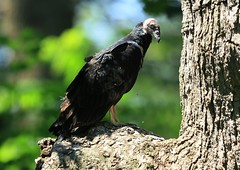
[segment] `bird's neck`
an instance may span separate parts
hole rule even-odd
[[[138,23],[134,29],[133,29],[131,33],[135,38],[134,38],[136,43],[138,43],[138,45],[142,46],[145,51],[147,50],[152,40],[152,36],[143,29],[143,23],[139,23],[139,25]]]
[[[139,32],[134,32],[135,36],[133,37],[136,37],[134,40],[137,44],[143,48],[144,54],[145,54],[152,40],[152,36],[148,33],[142,31],[144,30],[139,30]]]

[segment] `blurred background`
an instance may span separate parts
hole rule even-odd
[[[149,17],[157,18],[161,26],[161,41],[158,45],[154,40],[148,51],[142,68],[134,88],[121,100],[117,106],[119,118],[122,123],[132,123],[166,138],[173,138],[178,136],[181,119],[181,115],[178,85],[178,71],[182,44],[181,37],[181,17],[180,0],[17,0],[0,0],[0,169],[15,170],[34,169],[35,165],[34,161],[39,155],[39,149],[37,141],[45,137],[53,137],[47,130],[56,119],[59,114],[60,99],[64,96],[65,90],[84,64],[84,58],[94,54],[103,48],[107,47],[131,31],[136,24]],[[109,114],[104,119],[109,121]]]

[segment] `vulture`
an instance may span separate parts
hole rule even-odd
[[[150,44],[153,36],[158,43],[160,40],[160,27],[156,19],[152,18],[148,18],[142,22],[138,23],[132,31],[127,35],[119,40],[114,44],[107,48],[102,50],[94,55],[85,59],[86,63],[75,78],[67,88],[65,96],[62,100],[60,107],[61,112],[59,116],[49,129],[49,132],[57,136],[67,137],[77,132],[85,132],[92,126],[101,121],[109,110],[113,124],[117,124],[118,120],[115,107],[124,94],[130,91],[136,81],[140,68],[142,67],[143,59]]]

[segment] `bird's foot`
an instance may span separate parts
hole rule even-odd
[[[112,105],[109,111],[110,111],[111,121],[114,125],[118,125],[119,124],[119,120],[117,116],[116,107],[115,105]]]

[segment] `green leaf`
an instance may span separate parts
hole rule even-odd
[[[21,158],[22,156],[27,155],[31,155],[37,151],[37,146],[35,143],[34,139],[30,136],[25,134],[21,134],[21,135],[7,139],[4,141],[0,147],[0,162],[5,163],[7,162],[16,160]]]

